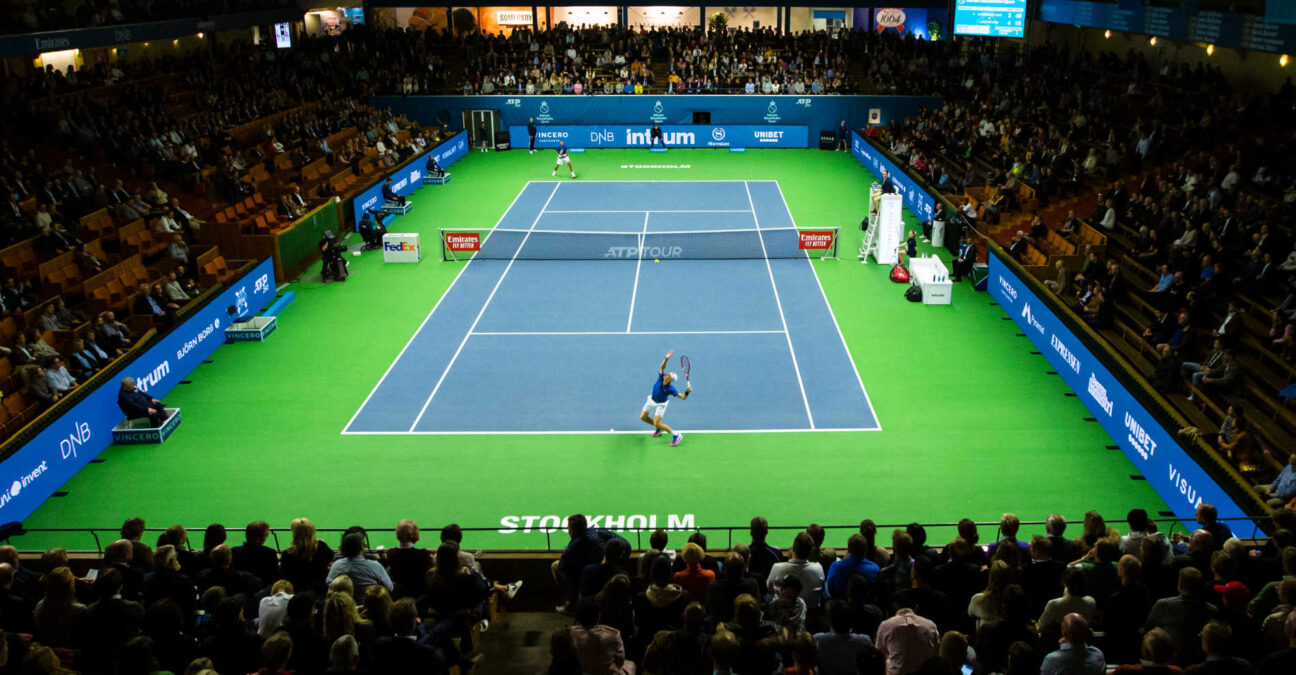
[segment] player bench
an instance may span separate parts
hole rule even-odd
[[[451,179],[451,174],[447,172],[442,176],[424,175],[422,182],[423,185],[443,185],[449,183]]]
[[[404,204],[389,201],[385,202],[381,210],[384,214],[405,215],[412,209],[413,204],[412,200],[406,200]]]

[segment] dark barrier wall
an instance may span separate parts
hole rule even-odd
[[[0,522],[22,521],[70,478],[111,444],[113,427],[125,418],[116,404],[120,377],[102,383],[77,404],[51,423],[33,439],[0,463]],[[240,315],[258,312],[274,298],[276,288],[272,261],[267,259],[195,312],[180,326],[165,335],[152,347],[120,370],[117,375],[134,377],[139,389],[160,400],[176,385],[224,342],[224,330],[229,321],[228,308],[233,305]]]
[[[820,131],[835,131],[844,119],[850,129],[871,123],[884,124],[916,114],[920,109],[941,105],[942,98],[923,96],[849,96],[675,95],[517,96],[492,95],[488,96],[421,96],[409,97],[379,96],[370,98],[376,108],[390,108],[397,115],[405,115],[423,125],[439,125],[461,128],[463,110],[500,110],[503,127],[524,125],[533,117],[538,125],[667,124],[693,124],[695,112],[710,113],[710,125],[776,125],[808,127],[811,139],[817,138]]]
[[[744,125],[661,125],[662,136],[658,146],[700,148],[754,148],[761,147],[784,148],[810,148],[810,138],[805,126]],[[556,148],[561,140],[570,148],[612,148],[649,147],[655,144],[651,135],[652,126],[624,124],[620,125],[589,125],[569,126],[549,125],[537,129],[536,148]],[[511,146],[519,149],[529,147],[529,132],[526,126],[510,126],[508,130]]]
[[[1110,369],[1102,357],[1102,351],[1090,351],[1049,306],[1057,301],[997,247],[990,247],[988,291],[1038,349],[1176,515],[1188,521],[1193,520],[1197,506],[1204,502],[1216,506],[1222,518],[1246,517],[1246,513],[1176,441],[1172,429],[1166,429],[1112,372],[1120,366],[1114,362]]]
[[[428,156],[434,156],[442,169],[447,169],[468,153],[468,135],[466,131],[461,131],[431,150],[398,167],[352,199],[352,226],[357,229],[366,209],[378,209],[382,207],[382,188],[387,177],[393,179],[393,191],[402,196],[407,196],[421,187]]]
[[[318,257],[319,251],[318,246],[324,231],[331,230],[337,231],[339,224],[337,200],[331,199],[324,205],[316,208],[288,229],[276,235],[277,263],[276,275],[282,279],[293,279]]]

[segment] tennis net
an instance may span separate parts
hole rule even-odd
[[[605,231],[442,228],[440,234],[442,260],[459,261],[474,259],[497,260],[709,260],[814,258],[837,259],[839,227],[818,228],[737,229],[648,232],[615,232]]]

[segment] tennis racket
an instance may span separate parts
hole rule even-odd
[[[686,379],[686,389],[691,387],[690,376],[690,362],[687,356],[680,356],[680,367]]]

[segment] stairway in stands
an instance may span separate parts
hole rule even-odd
[[[651,86],[645,89],[645,93],[652,94],[660,94],[665,93],[668,85],[669,69],[669,64],[664,61],[655,61],[652,65],[651,70],[653,77],[653,81]]]

